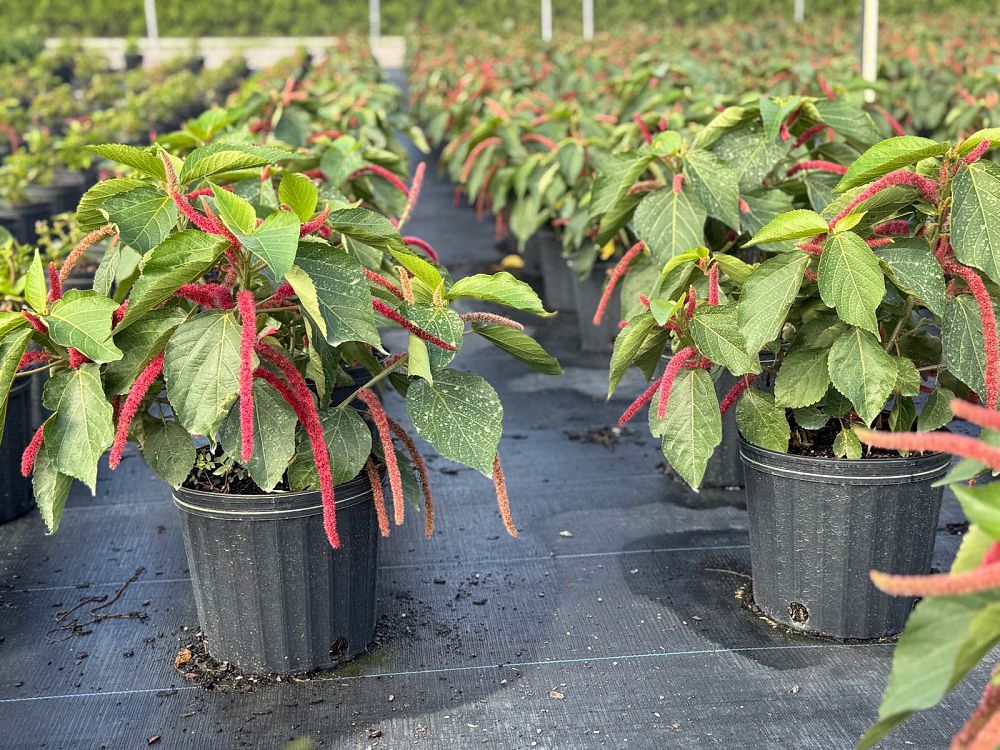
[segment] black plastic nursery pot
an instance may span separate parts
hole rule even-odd
[[[68,212],[75,212],[79,202],[87,188],[82,174],[68,173],[57,173],[50,184],[34,186],[29,189],[29,194],[33,201],[41,203],[48,203],[50,207],[50,214],[55,215]]]
[[[36,222],[49,219],[52,213],[51,203],[44,201],[34,201],[29,203],[18,205],[0,204],[0,225],[7,229],[18,243],[25,244],[34,244],[38,236],[36,228]]]
[[[620,315],[620,287],[616,287],[609,302],[606,312],[599,327],[592,324],[607,280],[607,272],[615,263],[602,261],[595,264],[589,276],[583,279],[576,279],[573,287],[578,318],[578,328],[582,351],[607,352],[612,351],[614,340],[619,330],[618,326]]]
[[[125,53],[124,58],[124,64],[125,70],[134,70],[142,67],[144,58],[143,54],[139,53]]]
[[[543,229],[536,236],[539,247],[541,271],[543,282],[543,298],[546,309],[569,313],[576,309],[576,299],[574,291],[575,275],[567,260],[563,255],[563,247],[557,236],[551,230]]]
[[[343,368],[345,372],[352,380],[350,384],[337,385],[332,388],[330,396],[331,404],[335,406],[340,404],[357,390],[371,379],[371,374],[364,366],[351,366]]]
[[[365,651],[374,639],[376,612],[378,532],[371,485],[364,473],[350,482],[336,487],[337,525],[342,547],[333,551],[325,536],[320,492],[293,492],[251,496],[217,494],[180,488],[173,493],[179,512],[200,624],[211,656],[250,674],[288,674],[336,667]]]
[[[32,386],[42,382],[38,377],[28,377],[15,380],[9,394],[8,407],[2,440],[0,444],[0,460],[4,469],[0,474],[0,523],[5,523],[22,516],[32,509],[34,503],[31,480],[21,475],[20,466],[22,455],[40,422],[36,399],[41,390]]]
[[[929,573],[943,488],[931,486],[948,471],[950,456],[940,453],[894,458],[848,460],[784,454],[753,446],[740,436],[739,447],[744,466],[749,526],[754,603],[766,616],[797,631],[845,639],[872,639],[900,633],[915,599],[889,596],[876,589],[869,579],[869,570],[902,574]]]

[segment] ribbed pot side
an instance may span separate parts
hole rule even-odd
[[[621,303],[620,298],[620,286],[615,289],[610,299],[600,326],[594,326],[592,321],[603,293],[607,278],[607,272],[614,264],[607,262],[597,262],[590,275],[583,279],[577,279],[574,288],[575,300],[578,319],[577,323],[582,350],[592,352],[612,352],[614,340],[619,330],[618,325],[620,318]]]
[[[15,380],[9,394],[8,406],[0,449],[4,471],[0,473],[0,523],[5,523],[24,515],[34,507],[34,501],[31,480],[22,476],[20,466],[22,455],[29,443],[38,424],[38,411],[34,397],[34,383],[42,381],[36,376]]]
[[[540,260],[543,283],[543,295],[545,306],[548,310],[571,312],[576,309],[575,282],[575,275],[567,260],[563,255],[563,245],[552,230],[543,229],[536,235],[540,248]]]
[[[779,453],[750,445],[740,436],[739,446],[743,462],[749,523],[754,603],[769,617],[795,630],[846,639],[871,639],[900,633],[915,599],[889,596],[877,590],[868,577],[872,569],[899,574],[924,574],[929,572],[943,488],[931,486],[947,472],[951,458],[939,453],[903,458],[849,460],[806,457]]]
[[[211,656],[250,673],[294,673],[334,667],[364,652],[374,638],[376,615],[378,532],[371,487],[364,473],[347,484],[336,487],[338,528],[341,548],[333,551],[324,534],[320,492],[278,493],[256,496],[226,495],[179,489],[174,492],[174,501],[181,513],[182,529],[200,622]]]

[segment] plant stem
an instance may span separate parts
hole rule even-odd
[[[889,351],[901,333],[905,322],[909,319],[915,304],[915,297],[909,296],[906,307],[895,328],[892,334],[884,346],[885,351]]]
[[[335,408],[342,409],[355,399],[360,391],[365,389],[369,389],[373,386],[387,377],[408,360],[408,352],[397,360],[374,376],[366,383],[357,389],[345,399]]]

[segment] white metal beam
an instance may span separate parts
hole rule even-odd
[[[877,80],[878,70],[878,36],[879,14],[879,0],[862,0],[861,62],[861,70],[862,76],[865,80],[873,83]],[[865,100],[872,103],[875,99],[875,91],[871,89],[865,89]]]
[[[594,11],[593,0],[582,0],[583,39],[587,41],[592,40],[594,32]]]
[[[551,0],[541,0],[541,35],[543,41],[548,42],[552,40],[552,5]]]

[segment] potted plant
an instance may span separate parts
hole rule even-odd
[[[32,475],[36,501],[51,531],[55,531],[73,479],[95,488],[97,463],[106,451],[112,470],[119,465],[127,442],[134,441],[150,466],[172,487],[181,516],[201,624],[214,657],[254,672],[293,672],[333,666],[363,651],[374,636],[377,536],[390,530],[381,474],[389,478],[394,522],[402,523],[407,486],[423,498],[427,535],[433,530],[433,508],[425,465],[410,436],[384,413],[376,386],[397,387],[417,432],[447,458],[465,463],[494,479],[501,515],[509,532],[515,534],[497,449],[503,413],[495,392],[480,376],[447,367],[469,332],[481,336],[540,370],[557,373],[558,365],[514,322],[491,313],[455,313],[449,306],[456,300],[482,300],[545,314],[531,288],[505,273],[449,281],[439,267],[410,252],[388,218],[358,206],[324,203],[310,178],[277,167],[295,155],[280,148],[221,142],[195,149],[182,160],[161,150],[106,145],[99,151],[131,166],[138,176],[103,181],[85,195],[76,218],[86,236],[59,270],[51,266],[48,299],[10,324],[3,363],[16,360],[30,339],[45,351],[51,376],[43,400],[52,413],[25,453],[21,470]],[[106,253],[92,290],[61,291],[60,283],[89,244],[113,234],[143,256],[139,274],[108,298],[110,271],[118,260],[115,251]],[[276,187],[281,206],[250,202],[219,185],[227,174],[251,171]],[[390,355],[377,332],[380,322],[399,325],[410,333],[407,349]],[[343,367],[358,364],[368,369],[367,381],[336,404],[332,389],[347,380]]]
[[[139,47],[138,40],[134,37],[128,37],[126,41],[124,52],[124,66],[125,70],[133,70],[141,68],[143,64],[143,55]]]
[[[997,412],[956,398],[949,406],[956,416],[982,428],[979,438],[941,432],[874,432],[857,429],[860,441],[877,448],[913,452],[944,452],[963,458],[946,477],[971,522],[949,572],[922,576],[892,575],[876,569],[870,573],[873,584],[890,596],[922,597],[908,619],[895,650],[893,666],[876,723],[865,734],[857,746],[861,750],[876,746],[889,732],[915,712],[931,708],[967,677],[974,667],[990,659],[990,652],[1000,640],[1000,627],[996,613],[1000,603],[1000,532],[994,519],[1000,506],[1000,485],[985,473],[1000,471],[1000,452],[995,446],[1000,433],[1000,419]],[[983,691],[982,700],[955,736],[952,748],[995,748],[1000,734],[997,674],[995,665]]]
[[[0,227],[6,228],[21,244],[29,244],[35,241],[37,234],[35,226],[36,222],[46,219],[52,214],[52,205],[48,200],[31,195],[33,186],[51,176],[51,164],[45,158],[21,148],[5,159],[0,168]]]

